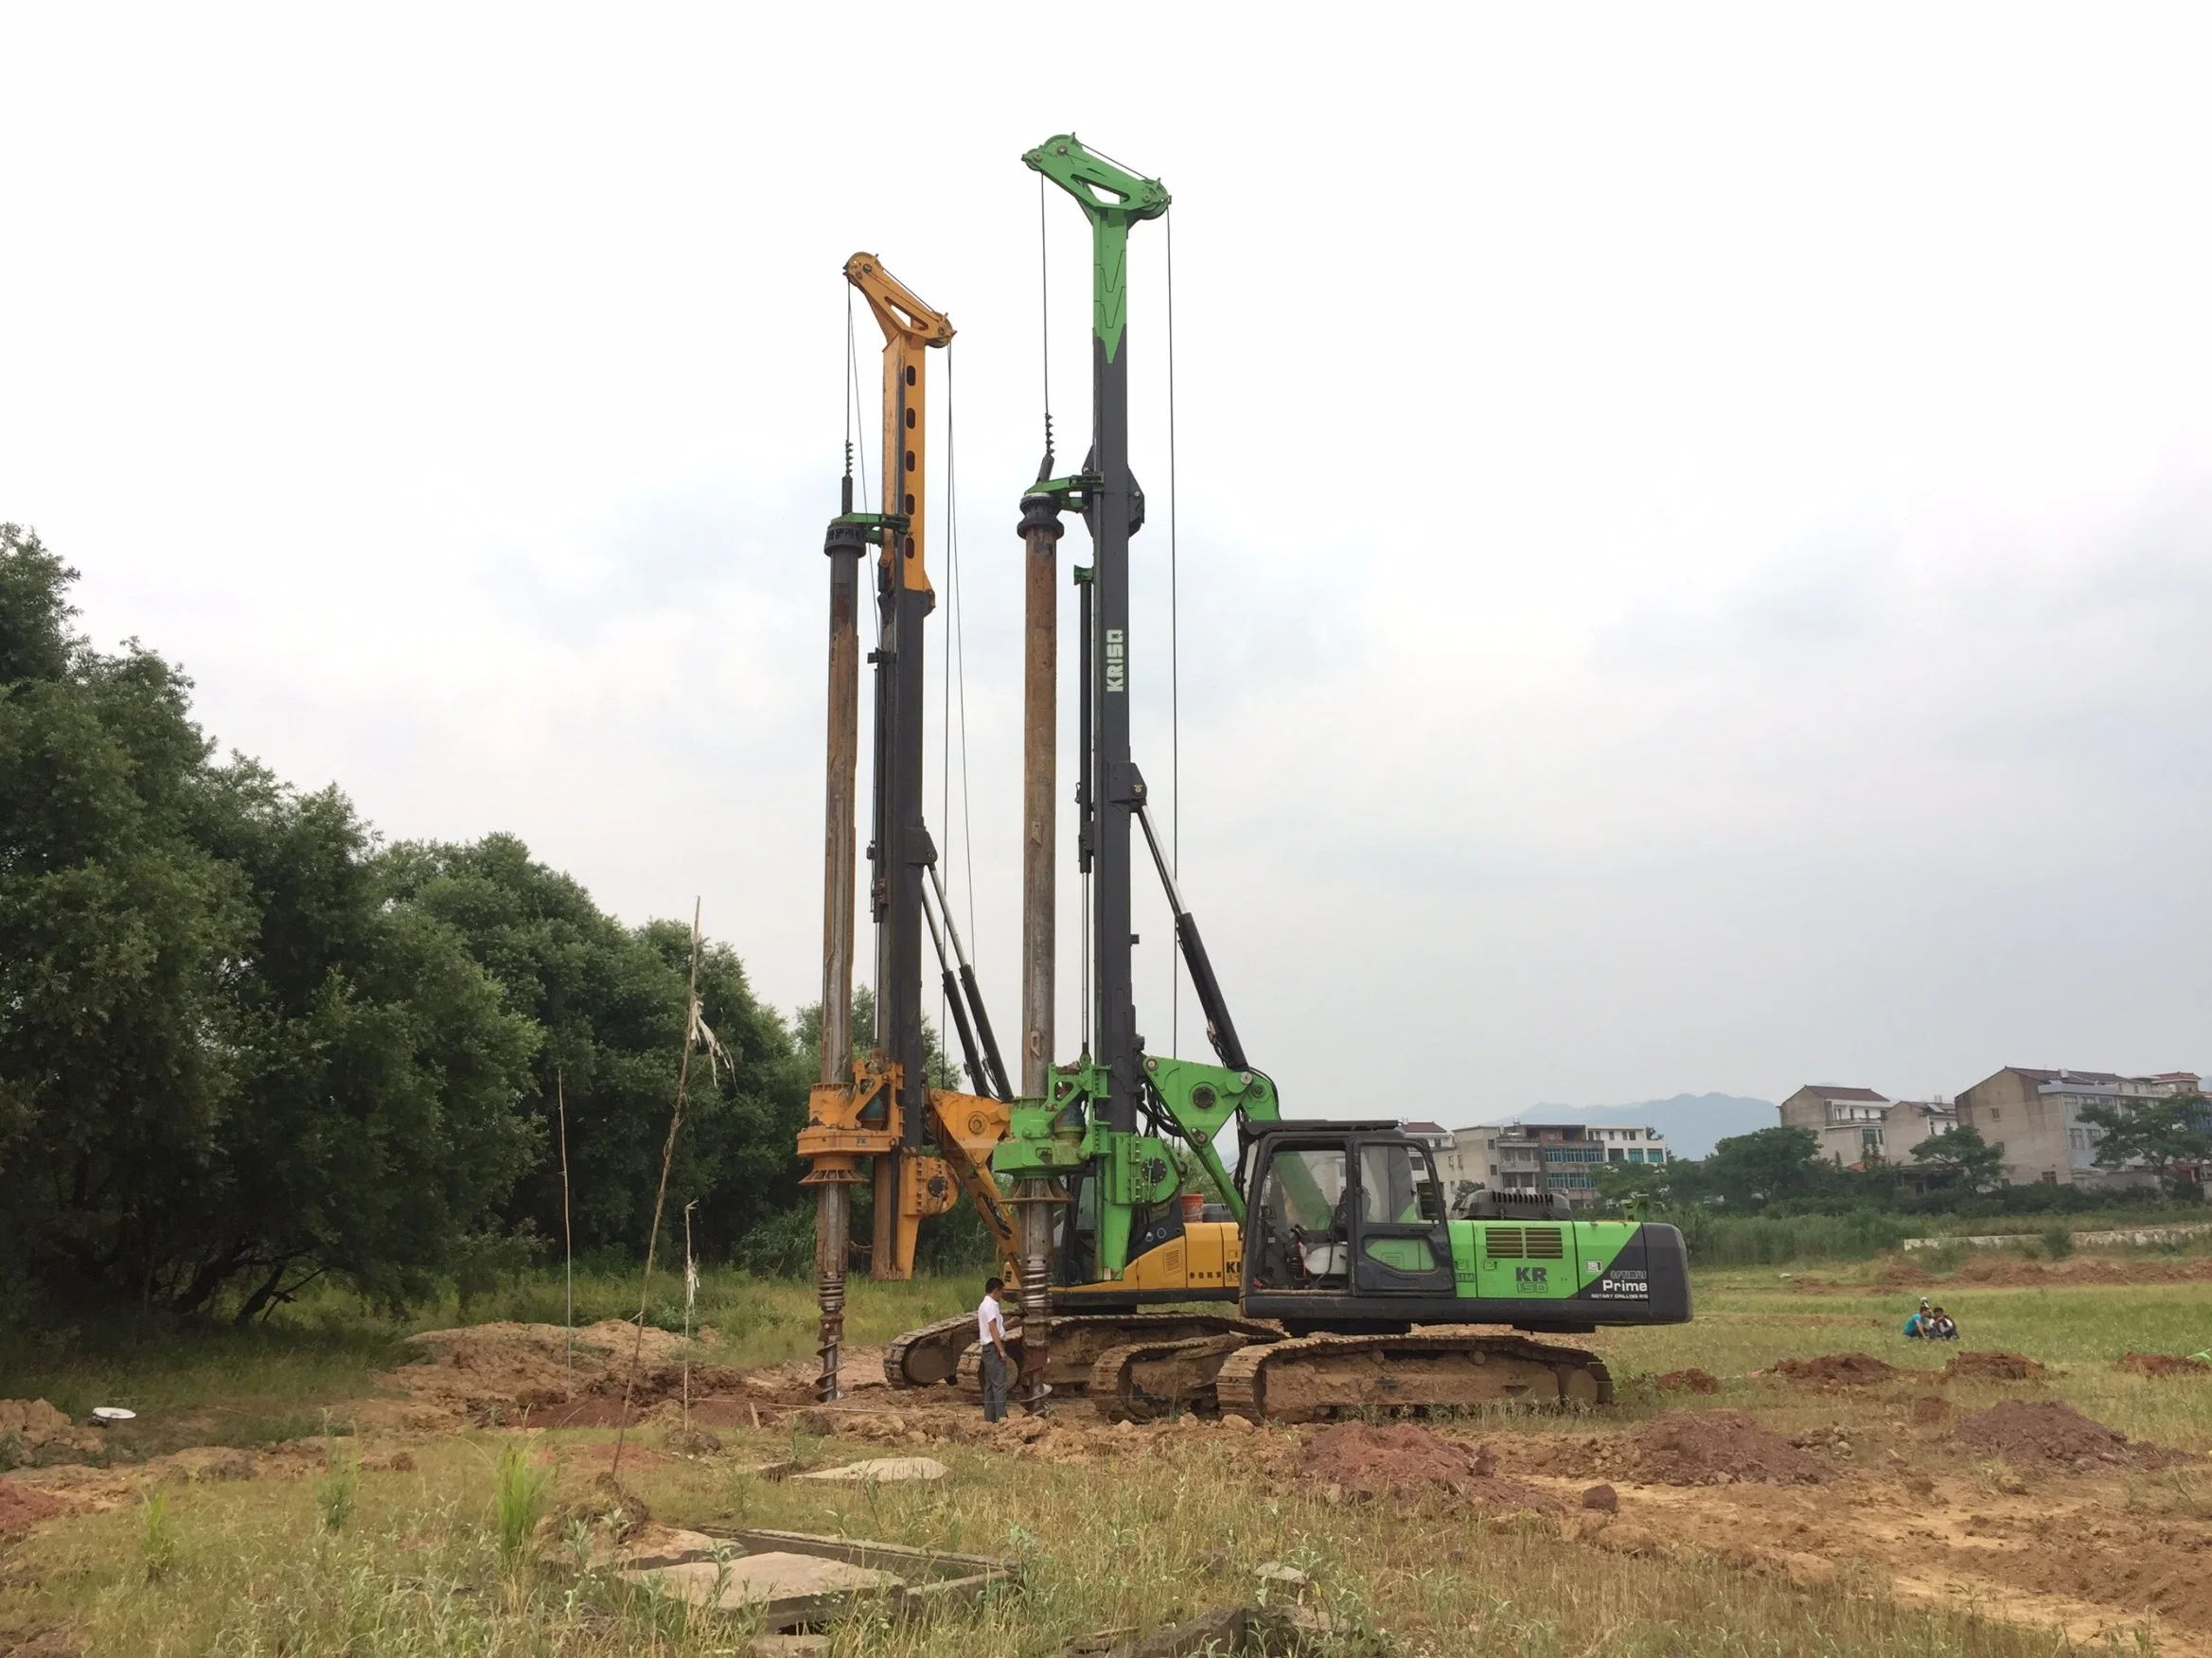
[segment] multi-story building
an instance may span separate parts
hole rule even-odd
[[[1899,1101],[1892,1103],[1885,1120],[1883,1155],[1889,1161],[1908,1165],[1915,1148],[1925,1140],[1952,1131],[1959,1125],[1957,1105],[1939,1097],[1927,1101]]]
[[[2082,1106],[2201,1094],[2201,1079],[2194,1073],[2173,1072],[2133,1077],[2100,1071],[2007,1067],[1958,1095],[1958,1124],[1973,1128],[2001,1153],[2007,1183],[2139,1187],[2152,1182],[2146,1169],[2100,1169],[2094,1160],[2101,1131],[2079,1119]]]
[[[1464,1186],[1495,1190],[1562,1191],[1577,1206],[1597,1202],[1596,1170],[1606,1164],[1666,1163],[1670,1154],[1664,1138],[1648,1126],[1513,1122],[1454,1129],[1449,1151],[1438,1153],[1440,1176],[1450,1192]]]
[[[1781,1126],[1807,1129],[1814,1134],[1823,1156],[1844,1167],[1862,1168],[1875,1161],[1902,1162],[1920,1141],[1957,1126],[1956,1108],[1942,1101],[1894,1101],[1867,1087],[1807,1084],[1784,1100],[1779,1106]]]
[[[1874,1089],[1854,1085],[1805,1085],[1782,1101],[1779,1106],[1781,1127],[1807,1129],[1814,1134],[1824,1157],[1849,1168],[1885,1157],[1885,1132],[1891,1101]]]

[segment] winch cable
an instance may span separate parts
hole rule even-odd
[[[1040,252],[1040,353],[1045,454],[1039,469],[1038,482],[1044,482],[1053,471],[1054,449],[1050,384],[1049,271],[1045,179],[1041,172],[1038,177]]]
[[[939,819],[948,839],[944,857],[949,859],[954,820],[949,806],[954,739],[958,740],[963,807],[958,820],[971,940],[977,936],[968,731],[964,679],[964,587],[960,561],[955,409],[952,347],[945,347],[946,409],[945,474],[946,602],[948,614],[948,645],[944,654],[942,709],[941,802]],[[930,875],[941,882],[940,903],[945,906],[947,926],[950,928],[950,901],[935,866]],[[980,1091],[988,1091],[989,1079],[977,1073],[970,1080]],[[947,1010],[941,989],[940,1032],[942,1036]]]
[[[1179,586],[1177,484],[1177,421],[1173,234],[1173,205],[1162,218],[1165,236],[1168,392],[1170,569],[1171,809],[1170,869],[1179,881]],[[1169,949],[1171,964],[1171,1053],[1179,1053],[1179,953],[1172,924]]]
[[[858,396],[858,357],[852,304],[852,287],[847,283],[845,298],[846,319],[846,352],[847,358],[845,405],[846,473],[850,478],[856,435],[858,440],[860,480],[865,483],[867,472],[864,430],[856,432],[854,414]]]
[[[856,439],[858,445],[860,480],[864,485],[867,476],[864,426],[855,426],[855,412],[859,400],[857,344],[852,302],[853,288],[848,282],[845,294],[846,323],[846,457],[848,480],[852,471],[852,459]],[[868,984],[872,1007],[880,1007],[881,949],[870,949]],[[872,1027],[861,1039],[871,1049],[875,1048],[876,1032]],[[849,491],[846,507],[853,509]],[[864,498],[873,502],[875,496]]]

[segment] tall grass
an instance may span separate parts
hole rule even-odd
[[[349,1441],[330,1435],[326,1425],[326,1473],[315,1481],[315,1498],[322,1528],[327,1533],[343,1532],[353,1512],[360,1484],[360,1458]]]
[[[175,1526],[169,1514],[169,1492],[166,1488],[156,1487],[146,1493],[141,1503],[139,1520],[140,1545],[145,1576],[148,1581],[155,1581],[167,1576],[174,1563],[176,1551]]]
[[[554,1484],[555,1471],[551,1466],[533,1464],[526,1441],[516,1440],[503,1447],[497,1466],[495,1489],[495,1526],[501,1556],[511,1568],[522,1556],[546,1510]]]
[[[1897,1248],[1904,1238],[1922,1234],[1922,1220],[1862,1208],[1840,1215],[1806,1215],[1783,1217],[1721,1215],[1706,1209],[1692,1209],[1665,1217],[1682,1229],[1693,1267],[1767,1265],[1820,1260],[1861,1261]]]

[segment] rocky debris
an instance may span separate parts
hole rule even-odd
[[[1381,1426],[1345,1421],[1325,1427],[1306,1440],[1301,1454],[1301,1472],[1308,1481],[1344,1496],[1406,1498],[1435,1490],[1493,1509],[1557,1509],[1563,1506],[1557,1496],[1495,1472],[1495,1457],[1488,1447],[1447,1438],[1427,1428],[1408,1423]]]
[[[1849,1460],[1855,1453],[1849,1431],[1838,1423],[1809,1429],[1789,1438],[1787,1443],[1809,1452],[1824,1452],[1835,1460]]]
[[[2189,1454],[2153,1445],[2130,1442],[2124,1435],[2080,1415],[2070,1406],[2056,1401],[2005,1401],[1960,1422],[1953,1438],[1960,1446],[2022,1466],[2038,1463],[2077,1468],[2083,1472],[2122,1465],[2152,1470],[2197,1459]]]
[[[1805,1359],[1784,1358],[1772,1367],[1775,1372],[1792,1381],[1817,1385],[1868,1385],[1893,1381],[1900,1373],[1899,1368],[1871,1354],[1861,1352],[1844,1352]]]
[[[1632,1477],[1649,1483],[1683,1486],[1722,1485],[1739,1482],[1778,1485],[1818,1484],[1832,1476],[1831,1464],[1759,1425],[1742,1412],[1728,1409],[1694,1411],[1670,1410],[1623,1438],[1593,1443],[1597,1472]]]
[[[1609,1484],[1600,1483],[1589,1487],[1583,1491],[1580,1498],[1580,1506],[1583,1509],[1610,1514],[1618,1512],[1619,1501],[1616,1489]]]
[[[97,1430],[80,1426],[44,1399],[26,1400],[0,1400],[0,1447],[11,1443],[17,1462],[44,1460],[58,1451],[79,1454],[93,1454],[102,1449],[103,1441]]]
[[[2004,1351],[1962,1351],[1949,1358],[1942,1372],[1943,1379],[1949,1381],[2024,1381],[2044,1379],[2050,1374],[2046,1367],[2024,1355]]]
[[[1722,1388],[1719,1380],[1701,1368],[1693,1367],[1689,1368],[1662,1373],[1654,1378],[1653,1385],[1658,1392],[1684,1392],[1702,1395],[1717,1395]]]
[[[13,1479],[0,1478],[0,1534],[27,1529],[44,1520],[70,1511],[70,1506],[45,1491],[23,1485]]]
[[[664,1448],[679,1456],[698,1457],[719,1454],[723,1448],[722,1439],[711,1430],[697,1424],[686,1427],[680,1421],[667,1428],[662,1436]]]
[[[621,1542],[608,1557],[618,1569],[628,1572],[641,1572],[680,1564],[714,1555],[728,1546],[706,1534],[653,1523],[643,1526]]]
[[[833,1483],[901,1483],[939,1481],[948,1476],[950,1471],[946,1464],[927,1456],[875,1458],[791,1476],[797,1481]]]
[[[2148,1353],[2130,1350],[2120,1360],[2122,1368],[2151,1377],[2201,1377],[2212,1374],[2212,1362],[2201,1357]]]

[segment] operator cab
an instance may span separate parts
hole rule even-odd
[[[1245,1289],[1264,1295],[1379,1295],[1450,1296],[1453,1292],[1452,1258],[1442,1191],[1426,1146],[1406,1135],[1397,1121],[1273,1122],[1253,1127],[1245,1144],[1239,1184],[1250,1195]]]

